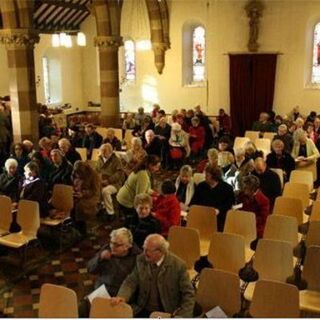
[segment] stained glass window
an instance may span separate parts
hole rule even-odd
[[[135,54],[135,45],[133,41],[132,40],[128,40],[124,42],[125,58],[125,79],[127,80],[134,81],[136,76]]]
[[[311,82],[315,84],[320,84],[320,23],[318,23],[315,27],[314,32],[313,51],[313,56],[312,73],[312,77]]]
[[[203,27],[199,26],[199,27],[195,28],[193,32],[193,81],[195,82],[204,81],[205,79],[205,30]]]

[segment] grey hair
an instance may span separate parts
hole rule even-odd
[[[63,138],[59,140],[58,143],[59,145],[59,143],[66,144],[69,146],[71,146],[71,142],[67,139],[65,138]]]
[[[99,149],[100,149],[100,151],[105,148],[108,148],[110,152],[113,152],[113,146],[109,143],[105,143],[101,145]]]
[[[146,204],[146,203],[150,205],[151,208],[153,203],[152,197],[148,194],[146,193],[142,193],[135,196],[134,203],[134,207],[136,208],[141,204]]]
[[[133,243],[133,238],[132,234],[130,230],[124,227],[121,228],[113,230],[110,234],[110,239],[115,239],[113,238],[119,237],[125,240],[129,248],[132,247]]]
[[[187,176],[192,176],[193,172],[192,167],[189,165],[185,165],[181,167],[180,171],[180,175],[185,174],[189,175]]]
[[[288,130],[288,128],[286,124],[282,124],[280,125],[279,125],[278,129],[283,129]]]
[[[301,128],[300,128],[296,130],[293,135],[294,136],[294,140],[299,142],[299,141],[301,138],[306,136],[308,134]]]
[[[157,246],[157,250],[158,248],[162,253],[167,254],[169,250],[169,243],[162,235],[158,234],[150,234],[145,240],[145,242],[151,241],[156,242]]]
[[[12,167],[12,165],[16,167],[18,167],[18,163],[17,160],[16,160],[12,158],[8,159],[7,159],[5,163],[5,167],[8,172],[11,165]]]
[[[134,144],[136,141],[141,147],[142,145],[142,140],[138,137],[134,137],[131,139],[131,143]]]

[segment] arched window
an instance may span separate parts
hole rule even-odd
[[[205,41],[205,29],[201,26],[197,26],[193,31],[193,50],[192,54],[193,58],[193,82],[197,82],[206,80],[205,79],[205,48],[206,50]]]
[[[311,80],[312,84],[320,84],[320,22],[318,23],[317,23],[314,29],[313,48],[313,52],[312,71]]]
[[[136,73],[135,54],[135,44],[132,40],[128,40],[124,42],[125,68],[125,79],[129,81],[134,81],[136,77]]]

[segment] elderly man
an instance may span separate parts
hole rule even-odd
[[[121,145],[121,141],[115,136],[115,132],[112,128],[108,129],[106,133],[106,137],[103,142],[106,143],[110,143],[112,145],[113,149],[117,151],[121,151],[122,146]]]
[[[125,280],[119,289],[118,296],[111,299],[114,305],[124,301],[128,303],[131,299],[131,305],[133,309],[135,317],[148,317],[153,311],[161,311],[172,314],[172,316],[187,317],[192,317],[194,305],[194,291],[188,275],[186,265],[180,258],[169,252],[169,244],[160,234],[151,234],[146,238],[143,248],[144,250],[143,254],[137,257],[136,265],[133,271]]]
[[[101,135],[96,132],[95,129],[94,125],[90,124],[87,124],[85,127],[85,134],[82,140],[82,147],[86,148],[87,150],[87,157],[90,161],[92,154],[92,152],[94,148],[99,148],[101,144],[103,139]]]
[[[254,122],[252,128],[253,131],[268,132],[272,132],[273,130],[272,124],[269,120],[269,116],[267,112],[262,112],[261,114],[260,112],[259,120]]]
[[[58,144],[60,150],[61,150],[67,160],[73,165],[76,161],[81,160],[81,157],[79,153],[72,147],[71,143],[68,139],[64,138],[63,138],[58,141]]]
[[[145,138],[146,142],[144,146],[144,148],[149,155],[156,155],[160,157],[161,159],[162,153],[162,143],[158,136],[156,136],[153,130],[147,130],[145,133]]]
[[[100,146],[100,154],[98,159],[96,168],[97,172],[101,175],[102,181],[102,196],[105,209],[109,219],[113,221],[114,215],[114,209],[112,195],[116,193],[120,188],[125,180],[125,176],[120,158],[119,158],[114,154],[112,146],[109,142]]]
[[[291,153],[293,146],[293,138],[291,134],[289,133],[288,132],[288,128],[286,124],[281,124],[278,128],[277,135],[274,136],[274,140],[281,140],[284,144],[284,151],[288,153]]]

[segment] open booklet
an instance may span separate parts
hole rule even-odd
[[[222,309],[218,306],[215,307],[207,312],[208,313],[205,313],[206,318],[227,318],[227,316]]]
[[[92,304],[93,299],[97,297],[108,298],[110,298],[111,297],[104,284],[103,284],[100,286],[88,295],[87,294],[87,298]]]

